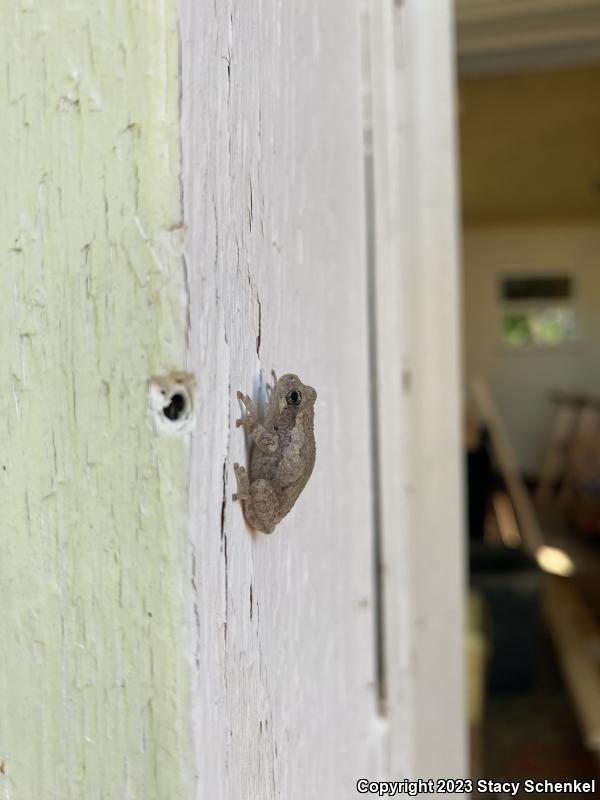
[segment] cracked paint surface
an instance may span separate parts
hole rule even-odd
[[[106,2],[99,0],[61,0],[51,3],[1,0],[4,68],[0,73],[2,121],[0,212],[0,289],[4,302],[0,320],[3,436],[0,457],[1,506],[0,619],[0,797],[12,800],[102,798],[152,800],[187,796],[190,749],[186,617],[187,456],[185,440],[157,436],[147,409],[147,377],[184,366],[187,330],[186,275],[183,261],[178,114],[179,82],[175,1],[169,0]]]
[[[382,774],[374,663],[372,499],[370,465],[364,215],[358,7],[343,0],[319,0],[201,3],[181,2],[183,175],[190,299],[190,368],[198,378],[199,405],[191,458],[190,525],[195,652],[191,681],[196,798],[282,800],[354,798],[357,774]],[[246,463],[244,436],[234,426],[240,410],[235,391],[242,388],[258,399],[272,370],[299,374],[319,392],[314,424],[318,450],[315,470],[299,502],[270,537],[250,530],[231,495],[234,490],[233,462]]]

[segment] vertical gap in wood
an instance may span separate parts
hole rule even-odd
[[[361,56],[363,71],[363,152],[365,199],[367,293],[369,396],[372,490],[372,508],[374,575],[375,659],[378,709],[381,714],[386,714],[387,691],[383,571],[383,550],[381,516],[381,495],[379,438],[380,432],[377,390],[378,384],[376,297],[376,219],[374,173],[374,158],[372,140],[371,99],[372,95],[371,72],[369,14],[365,2],[361,19]]]
[[[379,712],[385,714],[387,694],[386,676],[384,600],[381,515],[380,508],[380,457],[379,440],[380,430],[377,393],[378,381],[376,314],[375,301],[375,279],[376,254],[374,229],[375,221],[375,204],[373,178],[373,155],[365,150],[364,161],[365,184],[366,226],[367,230],[366,243],[368,321],[368,332],[370,428],[373,499],[372,504],[374,567],[374,589],[376,666]]]

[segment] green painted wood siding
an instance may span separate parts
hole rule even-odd
[[[187,536],[187,457],[185,440],[157,435],[147,409],[148,376],[182,366],[185,355],[186,303],[182,237],[178,107],[178,44],[175,0],[55,0],[51,2],[0,0],[2,68],[0,72],[0,387],[0,797],[15,800],[115,799],[174,800],[185,797],[189,771],[188,672],[185,591]]]

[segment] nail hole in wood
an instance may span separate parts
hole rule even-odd
[[[159,432],[171,434],[185,434],[193,427],[194,419],[195,379],[190,373],[173,372],[162,376],[155,376],[150,380],[149,391],[150,406],[155,422],[156,427]]]

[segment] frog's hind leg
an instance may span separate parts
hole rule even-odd
[[[232,496],[232,500],[247,500],[251,498],[250,489],[250,482],[245,468],[236,463],[235,462],[234,468],[237,484],[237,491]]]
[[[271,533],[274,529],[281,516],[279,508],[279,499],[269,480],[259,479],[252,482],[250,489],[250,498],[244,505],[244,513],[246,518],[250,525],[260,531],[267,533]]]

